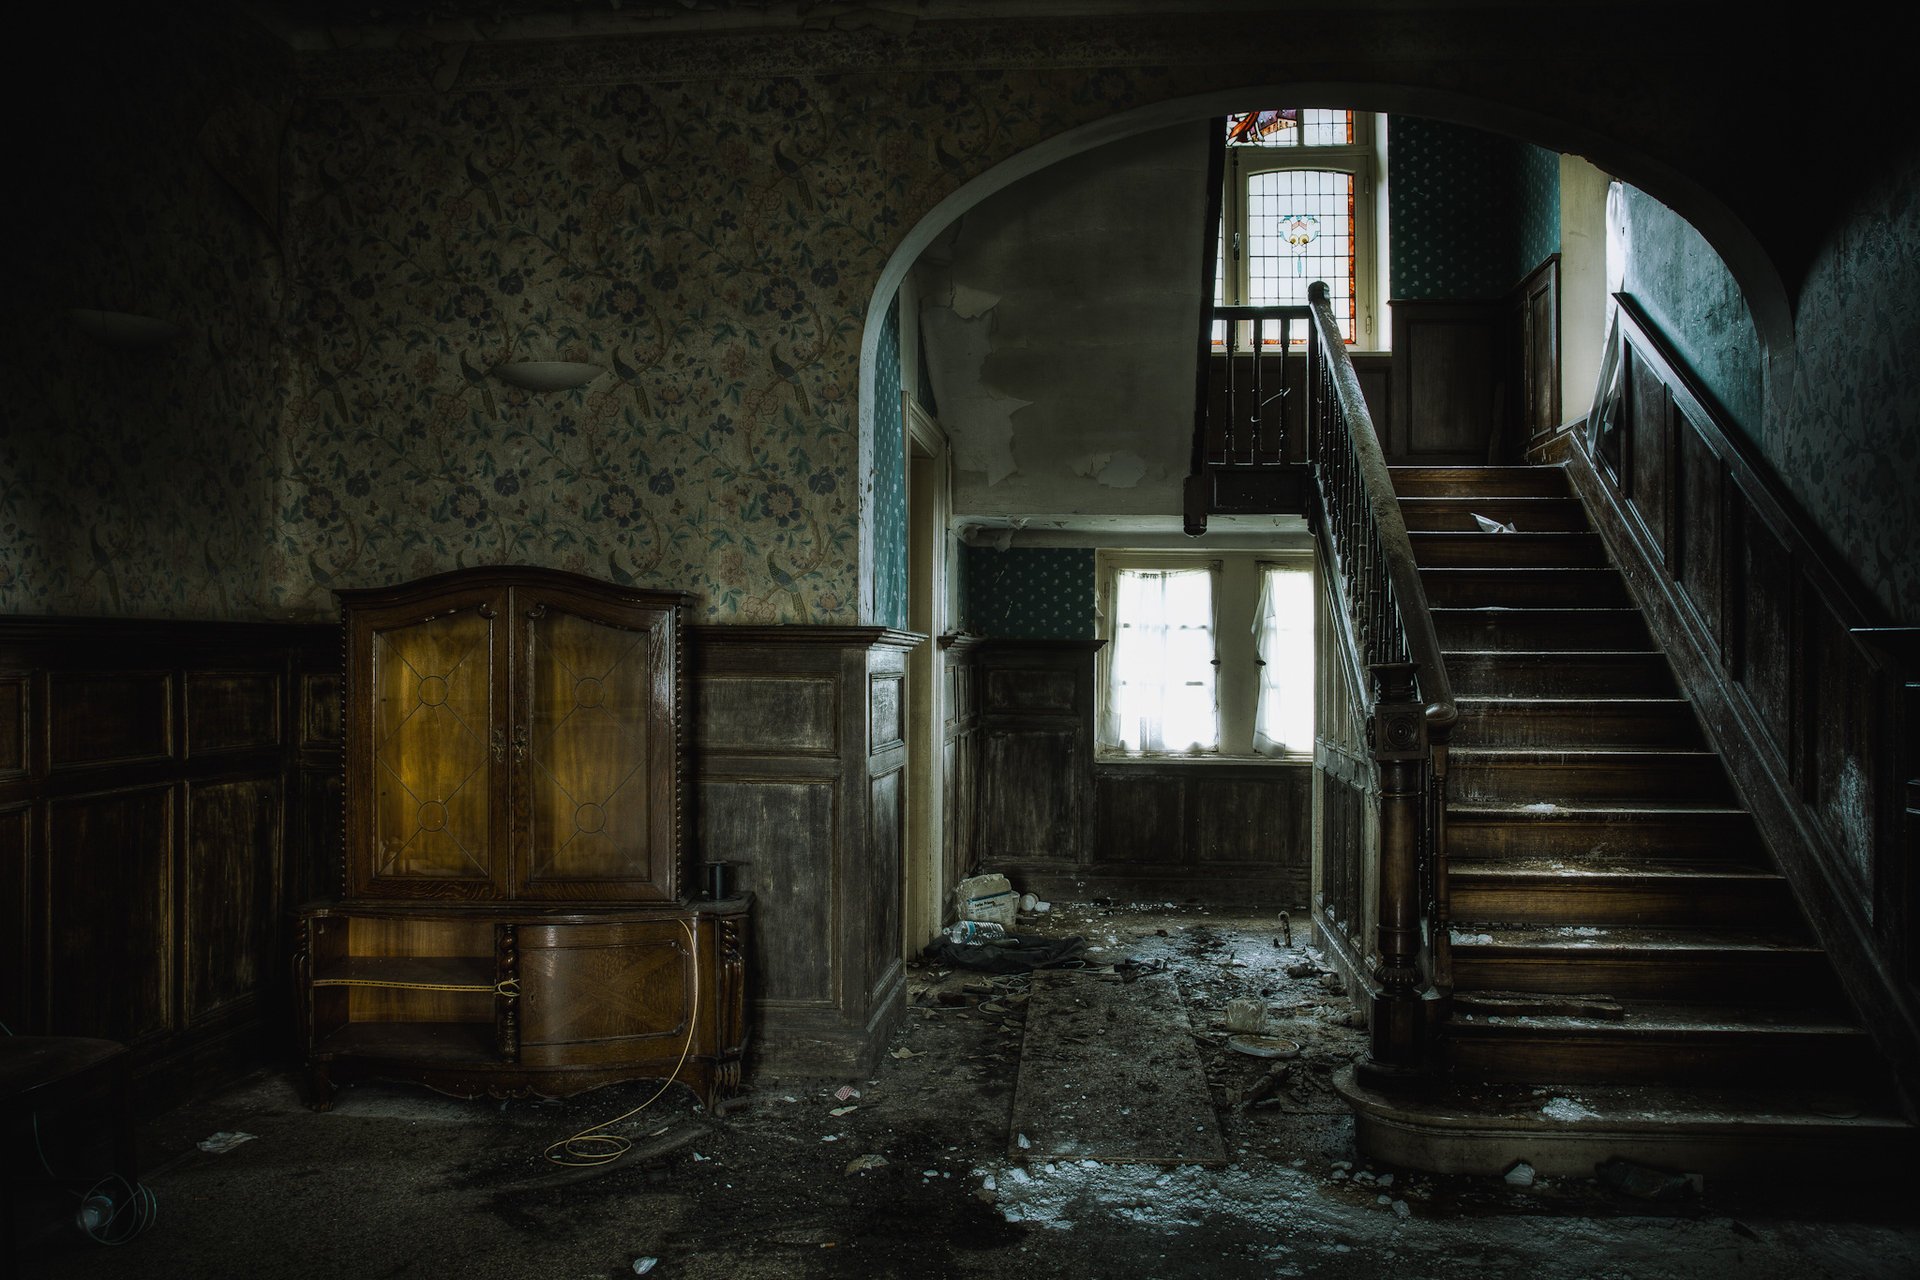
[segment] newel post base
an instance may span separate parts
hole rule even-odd
[[[1423,1073],[1428,1065],[1429,1020],[1419,967],[1420,919],[1419,861],[1424,821],[1424,776],[1429,755],[1424,713],[1415,690],[1415,663],[1380,663],[1369,668],[1376,682],[1376,700],[1369,721],[1371,751],[1379,777],[1378,816],[1379,860],[1377,916],[1368,1062],[1360,1069],[1364,1078],[1400,1078]]]

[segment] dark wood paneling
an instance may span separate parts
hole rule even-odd
[[[65,799],[50,806],[46,912],[47,936],[44,969],[51,1032],[136,1042],[161,1035],[173,1026],[172,986],[175,962],[173,898],[173,787]]]
[[[907,755],[897,703],[908,652],[922,637],[881,628],[790,626],[690,627],[696,695],[703,717],[721,718],[698,728],[698,848],[707,861],[740,861],[739,886],[756,894],[752,982],[755,1055],[763,1068],[775,1073],[850,1076],[867,1073],[905,1010],[900,909],[904,856],[904,786]]]
[[[278,674],[250,673],[193,673],[185,678],[185,745],[189,756],[252,747],[271,747],[281,742],[280,709],[282,701]]]
[[[0,810],[0,1021],[17,1033],[34,1024],[30,1020],[31,975],[38,970],[32,962],[30,943],[33,933],[30,911],[29,854],[32,813],[27,806]]]
[[[1673,511],[1678,527],[1675,542],[1678,553],[1679,584],[1708,634],[1724,647],[1725,529],[1722,505],[1722,466],[1719,456],[1683,415],[1674,414],[1680,440],[1674,453],[1678,498]]]
[[[1506,300],[1445,300],[1399,300],[1392,302],[1394,339],[1392,385],[1394,400],[1390,434],[1382,440],[1391,463],[1484,463],[1496,439],[1511,396],[1502,373],[1502,336],[1507,327]]]
[[[1637,351],[1628,354],[1627,451],[1628,462],[1627,491],[1632,507],[1646,528],[1663,562],[1673,559],[1669,513],[1673,498],[1673,470],[1668,460],[1672,444],[1670,395],[1657,370]]]
[[[896,769],[872,778],[869,784],[867,860],[868,885],[864,939],[866,951],[865,980],[870,991],[880,984],[888,970],[900,961],[901,916],[906,793],[904,769]]]
[[[0,742],[26,741],[18,766],[0,777],[0,1019],[23,1034],[72,1032],[134,1039],[142,1105],[152,1111],[261,1065],[268,1045],[285,1050],[292,1023],[282,908],[319,876],[338,889],[339,755],[338,741],[296,742],[290,728],[305,723],[304,690],[338,688],[342,634],[336,626],[0,617],[0,685],[25,691],[23,703],[0,698]]]
[[[257,997],[278,969],[272,951],[277,893],[274,881],[282,829],[280,778],[268,776],[193,786],[188,789],[185,855],[185,1018],[195,1023],[235,1002]]]
[[[1076,711],[1081,675],[1077,671],[1022,667],[993,669],[986,672],[984,709],[988,712],[1052,712],[1072,716]]]
[[[164,757],[171,753],[171,678],[164,672],[61,674],[55,674],[49,682],[50,760],[54,767],[148,760]]]
[[[1532,272],[1515,288],[1513,310],[1517,335],[1520,393],[1513,445],[1523,447],[1550,436],[1560,427],[1561,401],[1559,311],[1559,256],[1555,253]],[[1509,458],[1497,457],[1489,460],[1504,461]]]
[[[981,746],[980,812],[978,838],[984,861],[1079,861],[1082,849],[1080,827],[1087,763],[1079,749],[1079,734],[1072,730],[987,731]]]
[[[837,689],[833,679],[807,676],[772,676],[714,675],[698,683],[697,741],[703,751],[758,751],[777,747],[785,754],[836,755]]]
[[[1186,861],[1189,828],[1185,806],[1187,788],[1180,777],[1128,767],[1097,770],[1094,782],[1094,842],[1087,861],[1106,870],[1119,870],[1135,864],[1176,864]]]
[[[900,746],[903,741],[903,679],[895,676],[883,676],[870,681],[870,712],[869,741],[872,750],[882,750]]]
[[[1393,379],[1393,359],[1390,353],[1380,354],[1355,354],[1350,357],[1360,383],[1364,401],[1374,424],[1376,433],[1382,441],[1395,438]]]
[[[833,851],[837,832],[836,778],[789,781],[707,779],[699,786],[700,848],[739,862],[738,884],[766,906],[756,917],[751,989],[761,1001],[828,1001],[834,996],[832,911],[835,895]]]
[[[300,699],[300,743],[303,747],[316,748],[337,747],[343,744],[343,710],[344,676],[337,672],[302,673],[299,679]]]
[[[27,734],[30,681],[24,673],[0,673],[0,778],[24,773],[28,770]]]
[[[1905,717],[1920,676],[1920,630],[1888,626],[1848,565],[1837,560],[1753,444],[1685,370],[1630,297],[1618,295],[1620,322],[1612,355],[1627,371],[1628,394],[1617,422],[1628,466],[1624,484],[1594,461],[1583,438],[1569,460],[1569,474],[1627,580],[1756,825],[1869,1029],[1908,1081],[1920,1081],[1920,990],[1915,983],[1919,904],[1903,824],[1903,796],[1920,770],[1920,746]]]
[[[1735,567],[1734,597],[1740,618],[1740,660],[1734,673],[1757,711],[1760,724],[1777,760],[1785,762],[1793,728],[1794,634],[1792,563],[1790,554],[1755,512],[1742,503],[1743,522],[1738,527],[1742,554]]]
[[[1266,868],[1298,884],[1297,903],[1305,903],[1311,832],[1310,770],[1304,766],[1276,767],[1252,777],[1224,777],[1196,772],[1190,783],[1194,851],[1200,861],[1215,864],[1251,865]]]

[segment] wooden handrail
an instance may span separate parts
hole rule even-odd
[[[1391,476],[1355,370],[1331,307],[1328,286],[1317,281],[1309,287],[1310,310],[1326,378],[1344,416],[1358,467],[1359,490],[1378,538],[1378,553],[1382,558],[1398,616],[1388,621],[1400,630],[1406,659],[1417,665],[1417,684],[1424,706],[1428,732],[1437,741],[1444,742],[1459,717],[1453,691]]]

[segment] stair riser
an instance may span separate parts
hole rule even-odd
[[[1728,1000],[1753,1004],[1786,1002],[1817,1005],[1835,1001],[1839,996],[1821,953],[1661,949],[1655,954],[1620,953],[1597,946],[1580,948],[1503,948],[1455,945],[1452,950],[1456,990],[1525,991],[1558,994],[1594,994],[1620,998],[1659,998],[1678,1001]]]
[[[1624,927],[1687,926],[1762,929],[1791,924],[1795,918],[1790,897],[1781,881],[1729,882],[1707,880],[1667,880],[1649,885],[1595,884],[1569,879],[1544,883],[1529,878],[1498,882],[1457,878],[1450,880],[1450,915],[1456,926],[1466,932],[1489,925],[1564,924]]]
[[[1685,800],[1725,805],[1733,795],[1715,756],[1658,756],[1643,763],[1626,764],[1601,760],[1586,762],[1572,760],[1556,763],[1483,761],[1464,759],[1456,753],[1450,770],[1448,794],[1451,800],[1482,804],[1578,803],[1589,802],[1620,804]]]
[[[1435,608],[1434,613],[1437,637],[1445,651],[1501,650],[1602,651],[1646,650],[1653,648],[1643,617],[1634,610],[1499,610],[1477,611]]]
[[[1415,533],[1410,536],[1416,562],[1422,569],[1456,567],[1503,568],[1534,567],[1603,567],[1609,563],[1604,547],[1592,533],[1495,534],[1475,533]]]
[[[1465,500],[1408,498],[1401,503],[1404,521],[1409,531],[1481,532],[1473,517],[1477,514],[1502,523],[1512,523],[1520,532],[1581,532],[1589,530],[1590,525],[1583,507],[1574,499],[1519,498],[1489,496]]]
[[[1501,1028],[1499,1034],[1488,1028],[1454,1022],[1444,1041],[1446,1063],[1471,1078],[1500,1082],[1553,1082],[1557,1084],[1653,1083],[1728,1086],[1775,1086],[1784,1078],[1855,1081],[1870,1077],[1878,1068],[1868,1040],[1858,1034],[1809,1032],[1699,1034],[1682,1037],[1654,1034],[1568,1035]]]
[[[1495,606],[1513,608],[1596,607],[1626,608],[1632,604],[1619,573],[1609,569],[1571,569],[1421,568],[1422,585],[1430,607],[1476,607]]]
[[[1446,667],[1457,698],[1591,697],[1676,697],[1676,687],[1664,657],[1658,654],[1553,654],[1457,653],[1445,654]]]
[[[1620,858],[1653,862],[1715,860],[1745,865],[1761,848],[1748,817],[1716,815],[1690,820],[1599,821],[1584,819],[1553,821],[1507,821],[1448,815],[1447,846],[1450,857],[1461,859],[1557,858],[1576,861],[1585,858]]]
[[[1415,467],[1392,469],[1391,476],[1396,494],[1401,497],[1483,498],[1504,496],[1561,498],[1571,496],[1564,474],[1559,468],[1545,467],[1534,468]]]
[[[1614,708],[1603,702],[1540,710],[1520,706],[1461,705],[1461,717],[1453,735],[1453,743],[1464,746],[1689,748],[1701,745],[1701,733],[1685,704],[1656,704],[1651,708]]]

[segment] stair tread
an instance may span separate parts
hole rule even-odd
[[[1601,925],[1487,925],[1483,927],[1456,920],[1450,924],[1450,939],[1457,954],[1461,948],[1542,951],[1568,953],[1619,951],[1653,954],[1686,951],[1768,953],[1822,955],[1821,948],[1803,938],[1776,931],[1724,930],[1696,927],[1671,928]]]
[[[1612,881],[1625,882],[1669,881],[1695,879],[1765,883],[1783,882],[1784,878],[1772,870],[1737,863],[1694,861],[1674,861],[1655,863],[1614,859],[1576,861],[1560,858],[1536,857],[1507,859],[1465,859],[1448,861],[1449,880],[1502,880],[1550,878],[1599,885]]]
[[[1691,804],[1674,801],[1658,804],[1627,804],[1535,802],[1523,805],[1493,803],[1455,802],[1449,799],[1447,806],[1448,818],[1462,817],[1520,822],[1564,820],[1583,821],[1658,821],[1664,818],[1694,819],[1709,815],[1739,818],[1748,816],[1745,809],[1723,803]]]
[[[1387,1095],[1357,1084],[1348,1069],[1338,1074],[1336,1085],[1351,1100],[1361,1099],[1377,1114],[1415,1115],[1426,1125],[1474,1130],[1497,1124],[1505,1128],[1550,1131],[1576,1129],[1595,1136],[1614,1129],[1661,1132],[1741,1129],[1758,1127],[1856,1132],[1875,1130],[1911,1133],[1915,1128],[1884,1103],[1861,1091],[1830,1087],[1751,1087],[1669,1084],[1511,1084],[1460,1082],[1425,1095]]]
[[[1500,758],[1515,758],[1537,763],[1559,762],[1585,764],[1600,764],[1608,757],[1616,757],[1626,764],[1642,763],[1649,758],[1684,757],[1691,761],[1718,758],[1718,753],[1710,749],[1678,747],[1626,747],[1577,745],[1573,746],[1455,746],[1450,754],[1456,762],[1463,759],[1478,761]]]
[[[1815,1033],[1865,1038],[1865,1031],[1838,1009],[1807,1006],[1745,1005],[1625,999],[1612,1001],[1622,1008],[1622,1017],[1612,1018],[1556,1013],[1487,1014],[1482,1012],[1457,1013],[1446,1023],[1450,1033],[1496,1035],[1543,1031],[1601,1036],[1608,1032],[1642,1035],[1671,1033],[1716,1034],[1794,1034]],[[1538,998],[1543,1003],[1565,1002],[1566,997],[1543,992]]]

